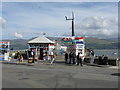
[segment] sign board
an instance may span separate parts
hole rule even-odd
[[[0,41],[0,61],[7,60],[9,60],[9,50],[10,42],[6,41]]]
[[[74,37],[68,37],[62,38],[62,41],[67,42],[72,42],[74,43],[68,46],[68,51],[70,52],[71,51],[75,51],[77,56],[78,53],[81,53],[82,56],[84,56],[85,46],[85,42],[84,41],[85,37],[76,37],[72,36]]]
[[[49,44],[49,49],[50,51],[54,49],[55,49],[55,45],[53,44]]]
[[[84,49],[85,45],[83,44],[76,44],[76,49]]]
[[[0,41],[0,48],[3,49],[9,49],[10,42],[6,41]]]
[[[77,56],[79,52],[81,55],[82,56],[84,56],[85,45],[83,44],[76,44],[76,54]]]

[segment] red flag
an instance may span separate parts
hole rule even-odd
[[[75,41],[76,40],[84,39],[84,37],[75,37]]]

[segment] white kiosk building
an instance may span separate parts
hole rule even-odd
[[[29,50],[34,50],[32,49],[36,50],[39,57],[39,59],[43,59],[43,53],[46,49],[46,51],[51,51],[55,49],[55,42],[52,41],[44,36],[40,36],[32,40],[28,41],[28,44]]]

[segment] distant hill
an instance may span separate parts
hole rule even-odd
[[[90,38],[85,38],[85,43],[87,48],[96,49],[117,49],[118,47],[118,41],[114,39],[104,39],[92,38],[88,37]],[[2,40],[5,41],[10,41],[10,48],[13,48],[15,50],[24,49],[28,49],[27,41],[28,42],[30,40],[35,39],[34,38],[27,40],[23,39],[19,39],[9,40]],[[61,38],[55,37],[47,37],[51,40],[56,40],[61,42]],[[70,43],[65,43],[63,44],[67,45]]]
[[[28,40],[22,39],[15,39],[13,40],[2,40],[5,41],[10,41],[10,49],[14,48],[12,49],[17,50],[18,50],[21,49],[19,50],[24,49],[28,49],[28,45],[27,44]]]
[[[85,41],[87,47],[94,49],[117,49],[118,47],[118,41],[116,40],[111,39],[113,40],[110,39],[105,39],[91,38],[86,38]]]

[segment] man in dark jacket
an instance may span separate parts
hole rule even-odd
[[[78,53],[77,58],[77,66],[78,66],[80,62],[81,66],[83,66],[82,63],[82,56],[81,58],[80,53]]]
[[[67,64],[68,60],[68,53],[66,51],[65,56],[65,64]]]
[[[69,64],[71,64],[72,54],[70,51],[69,56]]]

